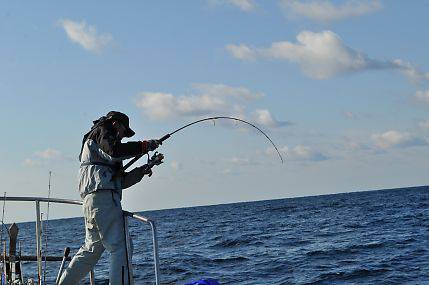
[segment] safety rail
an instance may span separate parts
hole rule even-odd
[[[131,212],[125,211],[123,211],[125,217],[131,217],[139,221],[147,223],[151,226],[153,243],[153,253],[155,269],[155,277],[156,285],[160,285],[160,278],[159,261],[158,246],[157,233],[156,229],[155,222],[147,218],[137,214]],[[130,241],[129,237],[128,239],[127,237],[127,241]]]
[[[42,285],[42,225],[40,207],[40,202],[65,204],[78,205],[82,205],[82,202],[78,200],[38,197],[17,197],[7,196],[1,197],[0,195],[0,201],[30,202],[35,202],[36,210],[36,251],[38,274],[38,285]],[[160,284],[159,256],[158,251],[158,243],[155,222],[143,216],[127,211],[123,211],[125,226],[125,230],[127,245],[127,253],[129,262],[130,270],[132,273],[131,260],[131,248],[128,223],[128,217],[130,217],[150,225],[152,231],[153,247],[153,254],[154,260],[156,285]],[[91,285],[94,281],[93,271],[90,274]],[[131,278],[131,284],[133,284],[133,278]]]

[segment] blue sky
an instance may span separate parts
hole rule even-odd
[[[8,196],[47,196],[48,173],[52,170],[52,189],[54,197],[78,199],[77,186],[78,155],[82,136],[90,127],[92,121],[111,110],[118,110],[129,114],[136,139],[157,138],[193,120],[212,115],[230,115],[249,120],[268,132],[286,158],[282,166],[263,136],[245,126],[218,122],[215,127],[210,123],[190,128],[174,136],[159,149],[166,155],[166,162],[155,170],[155,175],[124,193],[123,207],[132,211],[312,195],[428,184],[426,162],[429,152],[429,61],[426,50],[429,45],[427,12],[429,5],[426,1],[390,1],[202,0],[197,1],[130,1],[125,4],[111,1],[76,1],[65,3],[50,1],[27,3],[4,1],[0,6],[0,90],[2,106],[3,139],[0,143],[0,179]],[[9,220],[27,220],[32,218],[33,207],[7,205]],[[75,216],[81,213],[76,207],[54,207],[52,217]]]

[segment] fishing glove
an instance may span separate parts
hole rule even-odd
[[[143,176],[147,175],[150,177],[152,174],[152,170],[147,168],[145,164],[143,166],[135,168],[132,171],[124,173],[122,177],[122,189],[125,189],[130,187],[134,185],[142,180]]]
[[[148,141],[147,142],[148,151],[154,151],[160,144],[158,140],[153,139]]]
[[[148,168],[147,165],[142,165],[144,166],[138,167],[137,168],[142,175],[145,176],[143,175],[148,175],[149,177],[153,174],[151,168]]]
[[[156,149],[160,144],[158,140],[153,140],[147,140],[141,141],[142,149],[142,154],[144,154],[150,151],[152,151]]]

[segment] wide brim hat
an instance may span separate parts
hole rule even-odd
[[[129,123],[129,119],[127,115],[123,113],[116,111],[111,111],[106,115],[107,119],[112,120],[119,121],[126,129],[125,133],[125,137],[131,137],[136,133],[130,128]]]

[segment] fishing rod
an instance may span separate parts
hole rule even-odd
[[[251,127],[255,128],[265,136],[273,146],[277,153],[282,163],[284,162],[283,158],[279,151],[277,147],[268,135],[258,127],[255,125],[242,119],[237,118],[228,116],[213,116],[215,117],[210,117],[198,120],[185,125],[177,129],[172,132],[165,135],[159,139],[158,140],[158,141],[160,145],[166,140],[176,133],[190,126],[204,121],[208,121],[221,119],[225,119],[232,120],[244,123],[251,126]],[[122,170],[124,171],[137,161],[139,159],[144,155],[138,155],[131,160],[124,166]]]

